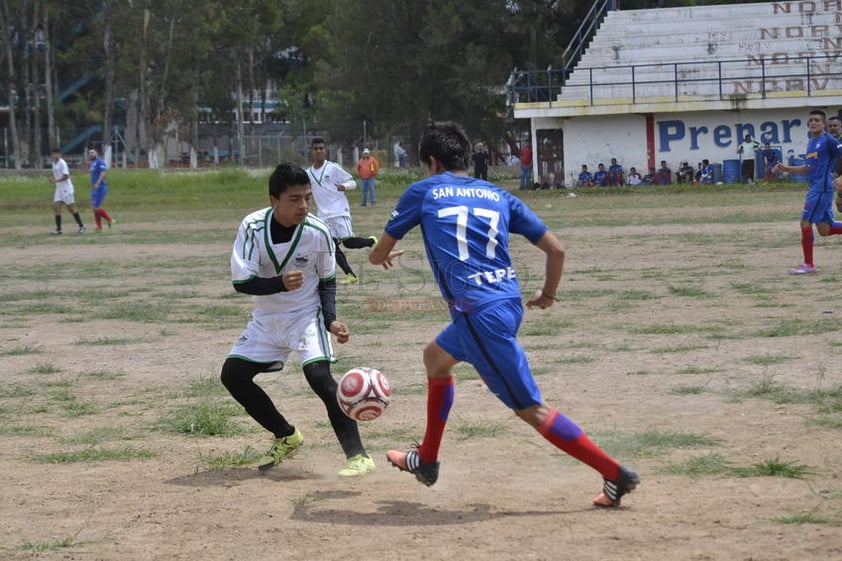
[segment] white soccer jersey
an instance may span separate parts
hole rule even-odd
[[[320,168],[314,169],[312,165],[307,169],[311,182],[312,195],[316,203],[318,218],[326,219],[338,216],[350,216],[349,202],[344,192],[337,190],[336,184],[343,184],[348,191],[356,188],[356,183],[351,175],[339,165],[326,160]]]
[[[68,205],[75,204],[75,200],[74,187],[70,178],[69,167],[63,158],[59,158],[57,161],[53,162],[52,170],[55,181],[54,202],[63,202]],[[68,176],[66,180],[60,181],[64,176]]]
[[[52,167],[54,179],[56,180],[55,185],[57,189],[69,189],[72,193],[73,189],[73,185],[70,176],[69,168],[66,162],[63,158],[58,158],[58,160],[54,162]],[[60,181],[63,176],[67,176],[67,180]]]
[[[258,318],[281,313],[299,314],[316,314],[321,305],[318,290],[318,282],[335,277],[335,247],[328,228],[321,220],[310,214],[296,228],[290,241],[278,244],[272,243],[269,231],[274,210],[270,207],[252,213],[244,218],[240,226],[231,256],[232,281],[236,284],[246,282],[255,277],[268,278],[279,276],[286,272],[300,270],[304,272],[304,283],[299,289],[268,295],[253,295],[254,308],[253,317]]]

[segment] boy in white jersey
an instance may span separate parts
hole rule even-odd
[[[273,446],[259,462],[260,471],[272,468],[294,454],[303,443],[302,433],[287,421],[261,387],[253,382],[257,373],[281,371],[290,353],[297,352],[307,382],[324,403],[329,420],[347,458],[346,466],[338,474],[347,477],[359,476],[375,471],[375,465],[363,447],[356,422],[342,412],[336,399],[337,383],[329,370],[333,357],[330,335],[334,335],[339,343],[348,342],[350,334],[347,325],[336,318],[334,243],[326,224],[309,213],[311,190],[307,173],[297,165],[280,164],[269,178],[270,207],[249,214],[241,223],[231,256],[232,283],[238,292],[252,295],[255,307],[251,320],[229,354],[222,368],[221,380],[231,394],[259,424],[274,434]]]
[[[53,163],[52,167],[53,177],[48,180],[55,185],[54,200],[54,213],[56,229],[50,233],[54,235],[62,235],[62,218],[61,211],[62,205],[66,205],[79,227],[79,233],[84,233],[86,229],[78,212],[75,203],[74,187],[70,178],[69,168],[66,162],[61,156],[59,147],[51,148],[51,156]]]
[[[356,189],[356,182],[350,174],[336,163],[326,160],[327,151],[324,139],[316,136],[311,143],[311,156],[313,163],[307,170],[309,176],[313,194],[317,207],[317,215],[329,226],[336,245],[336,262],[346,275],[340,284],[352,284],[358,282],[358,278],[353,271],[339,245],[352,249],[371,247],[377,242],[376,237],[361,238],[354,235],[351,223],[350,207],[345,191]]]

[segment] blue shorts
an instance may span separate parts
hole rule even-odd
[[[542,398],[531,372],[526,355],[516,338],[523,314],[523,306],[519,299],[508,299],[493,303],[471,314],[456,314],[453,321],[436,338],[436,343],[457,360],[472,364],[488,388],[509,408],[517,410],[541,404]]]
[[[801,220],[808,221],[813,224],[826,223],[834,223],[834,218],[833,207],[834,191],[823,191],[811,189],[806,194]]]
[[[91,206],[97,208],[101,207],[104,201],[105,197],[107,193],[107,186],[101,186],[95,189],[92,189],[91,194]]]

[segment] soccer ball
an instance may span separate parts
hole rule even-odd
[[[350,370],[343,375],[339,381],[337,391],[337,400],[344,413],[349,417],[358,421],[371,421],[379,417],[387,407],[391,399],[391,394],[388,382],[385,376],[377,369],[365,367],[358,367]]]

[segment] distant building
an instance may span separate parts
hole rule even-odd
[[[533,173],[536,181],[549,175],[561,175],[569,186],[583,163],[593,167],[615,156],[624,167],[650,168],[665,160],[673,170],[686,160],[693,165],[705,158],[723,168],[741,157],[736,151],[745,134],[770,144],[786,158],[801,156],[807,135],[806,116],[811,108],[823,108],[829,116],[841,113],[842,96],[842,28],[837,24],[842,13],[842,0],[829,0],[700,6],[607,12],[590,44],[574,69],[516,73],[510,81],[510,99],[516,119],[528,119],[536,157]]]

